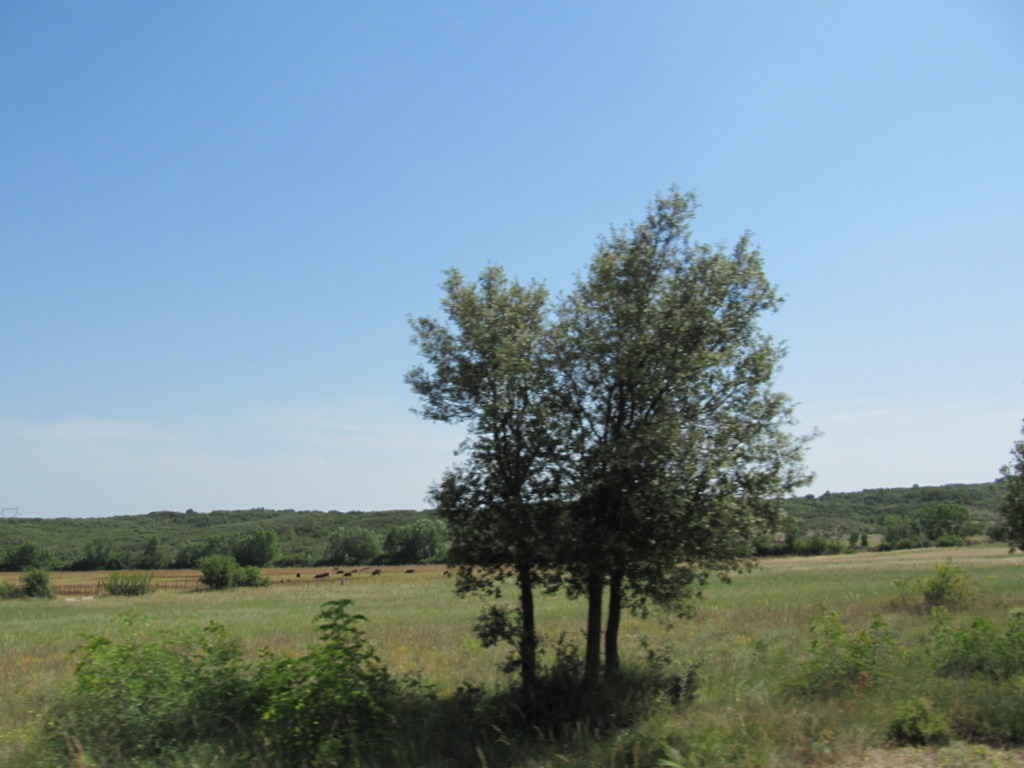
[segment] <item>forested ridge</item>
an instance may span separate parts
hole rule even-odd
[[[156,511],[145,514],[97,518],[9,518],[0,520],[0,570],[16,570],[35,565],[57,568],[102,569],[142,567],[193,567],[201,556],[218,553],[233,554],[235,549],[254,537],[255,531],[271,531],[276,541],[272,561],[281,565],[313,565],[328,561],[328,545],[342,532],[371,532],[381,545],[379,556],[404,554],[384,551],[389,541],[397,551],[403,537],[417,527],[440,527],[430,512],[413,510],[363,511],[304,511],[256,508],[243,510],[217,510],[207,513],[188,511]],[[25,562],[39,558],[44,562]]]
[[[951,484],[939,486],[916,486],[905,488],[867,489],[855,492],[832,493],[826,492],[816,497],[810,494],[789,500],[784,504],[787,514],[799,524],[803,532],[827,536],[845,536],[851,533],[884,533],[886,517],[911,518],[923,509],[936,504],[954,504],[966,507],[971,520],[987,528],[1002,521],[999,509],[1003,496],[1000,480],[986,483],[964,484]]]
[[[156,511],[146,514],[100,518],[0,518],[0,569],[14,570],[36,564],[28,561],[42,556],[49,567],[63,568],[82,567],[89,553],[109,559],[107,563],[93,563],[93,567],[190,567],[198,556],[228,549],[259,529],[275,531],[279,546],[274,562],[283,565],[312,565],[329,561],[328,543],[341,532],[370,531],[380,540],[380,551],[374,558],[383,561],[417,553],[399,551],[403,534],[419,524],[439,525],[430,510],[349,511],[317,511],[254,509],[205,512]],[[785,501],[787,517],[777,539],[820,539],[846,543],[853,537],[868,536],[872,542],[884,541],[888,530],[917,521],[922,511],[943,504],[966,508],[969,523],[964,533],[1001,536],[1003,522],[998,510],[1003,495],[1000,482],[862,490],[854,492],[810,494]]]

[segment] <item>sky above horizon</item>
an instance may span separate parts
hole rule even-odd
[[[1024,205],[1024,4],[1011,0],[868,2],[519,2],[74,3],[41,1],[0,3],[0,506],[23,517],[107,516],[163,510],[268,508],[362,510],[425,508],[427,489],[453,461],[461,429],[422,421],[403,375],[419,361],[409,339],[408,316],[439,315],[443,270],[453,265],[472,278],[490,262],[564,292],[591,258],[598,237],[643,215],[647,202],[673,185],[698,193],[696,237],[729,244],[749,230],[787,303],[764,324],[789,350],[777,384],[798,403],[799,431],[821,430],[806,456],[814,493],[993,480],[1006,462],[1024,416],[1024,260],[1018,239]]]

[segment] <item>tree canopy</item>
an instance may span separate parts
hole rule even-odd
[[[774,524],[782,497],[806,480],[800,461],[804,439],[788,436],[793,411],[789,398],[772,390],[772,379],[785,350],[758,327],[759,317],[781,303],[746,235],[730,250],[693,242],[689,226],[697,207],[694,195],[672,191],[653,200],[644,219],[601,239],[588,269],[561,307],[565,409],[571,413],[572,474],[574,485],[573,522],[580,544],[568,564],[573,587],[587,593],[590,607],[587,636],[587,673],[598,675],[602,591],[609,588],[604,661],[609,670],[618,667],[618,626],[623,605],[641,608],[649,601],[678,609],[712,573],[738,568],[751,553],[750,542]]]
[[[1014,443],[1011,452],[1011,462],[1002,468],[1006,492],[1003,502],[1002,510],[1007,524],[1009,542],[1013,548],[1024,548],[1024,438]],[[1024,426],[1021,433],[1024,434]]]
[[[759,317],[782,303],[746,235],[731,250],[693,242],[688,228],[696,207],[696,197],[674,189],[651,202],[646,217],[601,239],[589,267],[569,294],[553,302],[542,285],[511,282],[500,267],[490,265],[473,284],[455,270],[448,271],[442,303],[448,321],[415,318],[413,340],[427,363],[409,372],[407,380],[423,400],[423,417],[468,425],[462,463],[448,471],[432,492],[440,516],[448,522],[460,567],[459,589],[499,592],[501,578],[514,576],[521,595],[515,621],[502,623],[493,611],[482,626],[517,641],[524,684],[529,686],[537,637],[532,614],[532,590],[536,584],[564,584],[572,595],[586,595],[589,605],[584,678],[595,682],[601,671],[601,636],[605,637],[604,668],[617,669],[619,623],[623,609],[643,609],[651,603],[681,610],[709,576],[742,567],[752,554],[752,542],[775,523],[782,498],[807,479],[801,464],[805,438],[791,436],[792,401],[773,389],[773,377],[785,349],[759,328]],[[602,628],[605,590],[609,594],[607,622]]]
[[[446,322],[421,317],[412,321],[413,340],[428,364],[411,370],[406,379],[425,402],[420,414],[434,420],[466,424],[469,435],[462,448],[464,463],[449,470],[431,492],[438,513],[448,524],[452,541],[450,559],[460,564],[457,580],[458,589],[500,592],[500,581],[511,576],[519,586],[519,608],[515,618],[492,611],[484,641],[504,638],[516,643],[523,684],[529,690],[535,677],[537,640],[533,604],[534,584],[555,561],[550,545],[559,496],[553,402],[557,391],[547,290],[537,284],[523,285],[508,278],[500,266],[488,266],[475,283],[468,283],[456,269],[449,270],[444,285]]]

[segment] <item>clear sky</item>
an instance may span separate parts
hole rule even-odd
[[[26,517],[138,514],[156,510],[268,508],[363,510],[424,507],[427,488],[452,461],[460,428],[422,422],[402,376],[417,362],[406,319],[439,313],[441,271],[452,265],[473,277],[490,261],[561,292],[587,264],[599,235],[642,216],[648,200],[673,185],[697,192],[702,205],[694,230],[704,241],[730,243],[749,229],[787,303],[765,323],[790,348],[778,387],[794,396],[802,431],[822,430],[807,457],[817,492],[993,480],[1019,433],[1024,403],[1024,5],[1017,0],[841,2],[525,0],[518,2],[61,2],[6,0],[0,10],[0,504]]]

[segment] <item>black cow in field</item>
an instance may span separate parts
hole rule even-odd
[[[378,568],[373,570],[371,575],[375,576],[379,576],[383,572]]]
[[[330,574],[328,571],[324,573],[317,574],[313,577],[316,579],[329,578]]]
[[[410,568],[405,571],[406,574],[414,573],[415,571],[415,569]]]

